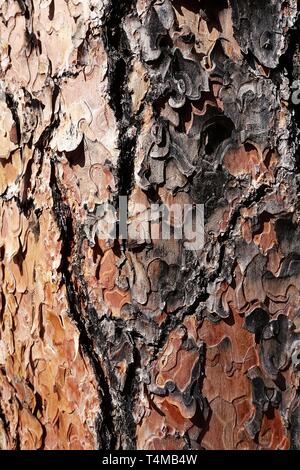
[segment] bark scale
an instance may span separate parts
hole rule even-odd
[[[0,400],[0,449],[271,449],[300,448],[300,309],[299,115],[300,45],[299,3],[295,0],[43,0],[0,0]],[[171,208],[173,204],[205,204],[205,244],[202,250],[186,251],[182,240],[151,239],[151,232],[141,232],[151,205],[161,203]],[[119,196],[127,196],[129,221],[139,235],[104,240],[99,229],[102,218],[119,212]]]

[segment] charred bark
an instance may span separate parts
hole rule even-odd
[[[0,449],[300,449],[300,400],[299,381],[300,359],[300,228],[299,193],[300,119],[300,5],[296,0],[131,0],[70,0],[0,1],[0,373]],[[167,240],[153,237],[148,219],[152,203],[167,207],[203,204],[205,213],[205,241],[202,249],[187,250],[185,239]],[[119,196],[127,196],[129,236],[121,237]],[[110,236],[103,238],[103,221],[110,226]],[[172,219],[174,231],[181,224]]]

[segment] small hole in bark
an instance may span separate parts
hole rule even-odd
[[[224,121],[220,122],[216,122],[210,125],[205,131],[204,136],[206,145],[205,146],[205,153],[208,155],[212,155],[221,143],[225,140],[231,136],[234,127],[232,121],[224,119]]]

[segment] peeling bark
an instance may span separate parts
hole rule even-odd
[[[299,164],[300,158],[300,41],[299,4],[296,0],[134,0],[130,1],[96,0],[1,0],[0,9],[0,449],[300,449],[300,318],[299,314],[300,258]],[[157,240],[141,228],[151,205],[161,203],[171,209],[172,204],[205,204],[205,243],[202,250],[187,251],[182,240]],[[113,226],[120,211],[119,196],[127,196],[129,224],[137,229],[138,236],[101,238],[99,223],[107,216]]]

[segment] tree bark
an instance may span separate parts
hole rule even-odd
[[[300,449],[300,402],[299,381],[300,359],[300,218],[299,203],[300,113],[300,46],[299,1],[290,0],[0,0],[0,264],[0,449]],[[152,205],[205,204],[205,243],[201,249],[187,250],[183,240],[163,240],[141,230]],[[113,224],[120,211],[120,195],[128,199],[128,225],[135,228],[136,236],[102,238],[100,226],[104,218]]]

